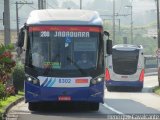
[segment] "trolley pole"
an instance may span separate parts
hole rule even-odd
[[[38,0],[38,9],[46,9],[46,0]]]
[[[82,9],[82,0],[80,0],[80,9]]]
[[[18,2],[14,3],[16,4],[16,20],[17,32],[17,37],[18,39],[19,31],[19,17],[18,6],[19,4],[23,5],[28,4],[33,4],[33,1],[32,3],[26,2]]]

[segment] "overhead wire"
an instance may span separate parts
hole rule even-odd
[[[53,0],[52,1],[52,2],[54,6],[52,6],[51,3],[47,2],[47,5],[52,8],[55,9],[56,7],[55,6],[57,6],[58,9],[58,5],[57,2],[56,2]]]
[[[121,0],[121,4],[119,9],[118,11],[120,14],[123,4],[123,0]]]

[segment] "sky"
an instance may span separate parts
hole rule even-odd
[[[140,12],[141,11],[142,12],[154,9],[156,8],[155,0],[133,0],[133,4],[132,2],[133,7],[133,11],[136,12]]]
[[[133,10],[135,13],[148,11],[149,10],[155,9],[156,7],[155,0],[129,0],[131,1],[133,6]],[[82,0],[83,4],[88,4],[86,3],[90,2],[94,0]],[[73,1],[78,5],[79,4],[79,0],[70,0]],[[58,0],[60,3],[64,1],[68,1],[66,0]],[[105,0],[108,1],[114,1],[112,0]],[[118,1],[120,0],[115,0],[115,2]],[[121,0],[122,2],[126,0]]]
[[[37,8],[37,4],[36,4],[38,0],[10,0],[11,8],[11,12],[10,14],[12,19],[11,22],[12,26],[11,24],[12,29],[13,27],[14,29],[16,25],[15,24],[16,21],[14,20],[16,19],[15,16],[15,1],[25,1],[29,2],[33,1],[34,3],[34,5],[28,5],[20,6],[19,10],[20,18],[20,22],[21,20],[20,25],[21,23],[20,27],[26,20],[26,19],[28,16],[30,12],[31,11],[35,8]],[[155,0],[130,0],[132,1],[133,11],[133,18],[135,18],[135,25],[137,20],[136,19],[138,15],[138,17],[141,16],[137,14],[143,14],[147,13],[147,11],[155,10],[156,8]],[[5,0],[0,0],[0,19],[2,18],[3,8],[3,1]],[[127,11],[124,7],[124,5],[121,9],[120,15],[121,14],[129,14],[130,11],[129,10]],[[83,4],[83,7],[87,5],[88,3],[94,1],[92,0],[82,0]],[[80,1],[81,0],[71,0],[74,2],[78,5],[79,5]],[[64,2],[65,1],[71,1],[69,0],[56,0],[60,3]],[[127,0],[115,0],[115,2],[121,1],[123,5],[123,2]],[[50,1],[52,5],[54,4],[54,0],[48,0],[46,1]],[[0,23],[0,29],[4,28],[3,27],[1,23],[3,22],[1,20]],[[108,1],[114,1],[112,0],[105,0]],[[101,11],[101,7],[98,11]],[[129,17],[129,15],[127,19],[131,18]],[[100,1],[102,0],[98,0],[96,1]],[[103,9],[102,9],[103,11],[105,10]],[[116,6],[119,7],[121,6]],[[25,10],[25,15],[24,13]],[[119,11],[115,11],[118,12],[119,12]],[[110,14],[112,13],[107,13]],[[119,10],[119,8],[117,9]],[[112,5],[111,6],[112,8]],[[111,10],[112,12],[112,9]]]

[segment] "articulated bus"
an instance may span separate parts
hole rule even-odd
[[[139,46],[135,45],[124,44],[121,44],[113,46],[112,53],[112,55],[109,55],[107,58],[106,77],[106,84],[108,91],[112,91],[114,87],[115,88],[133,88],[137,90],[137,91],[141,91],[143,87],[144,73],[144,61],[143,48],[140,44]]]
[[[112,49],[112,41],[108,39],[106,41],[106,50],[104,50],[104,35],[109,37],[109,33],[106,31],[103,32],[103,24],[101,19],[98,13],[94,11],[84,10],[65,10],[48,9],[44,10],[35,10],[31,12],[27,21],[20,31],[18,41],[17,43],[18,47],[17,51],[19,55],[25,43],[26,48],[25,67],[25,101],[29,103],[29,109],[34,111],[40,103],[45,102],[56,102],[60,103],[69,102],[82,102],[86,103],[89,108],[96,111],[99,109],[99,103],[103,103],[104,89],[104,75],[105,71],[104,62],[104,51],[111,55]]]

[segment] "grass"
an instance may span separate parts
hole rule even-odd
[[[153,89],[154,93],[158,94],[159,96],[160,94],[160,87],[158,86]]]
[[[10,104],[23,96],[24,96],[24,93],[22,92],[18,92],[18,94],[17,95],[8,97],[4,100],[0,100],[0,120],[2,119],[2,115],[6,107]]]

